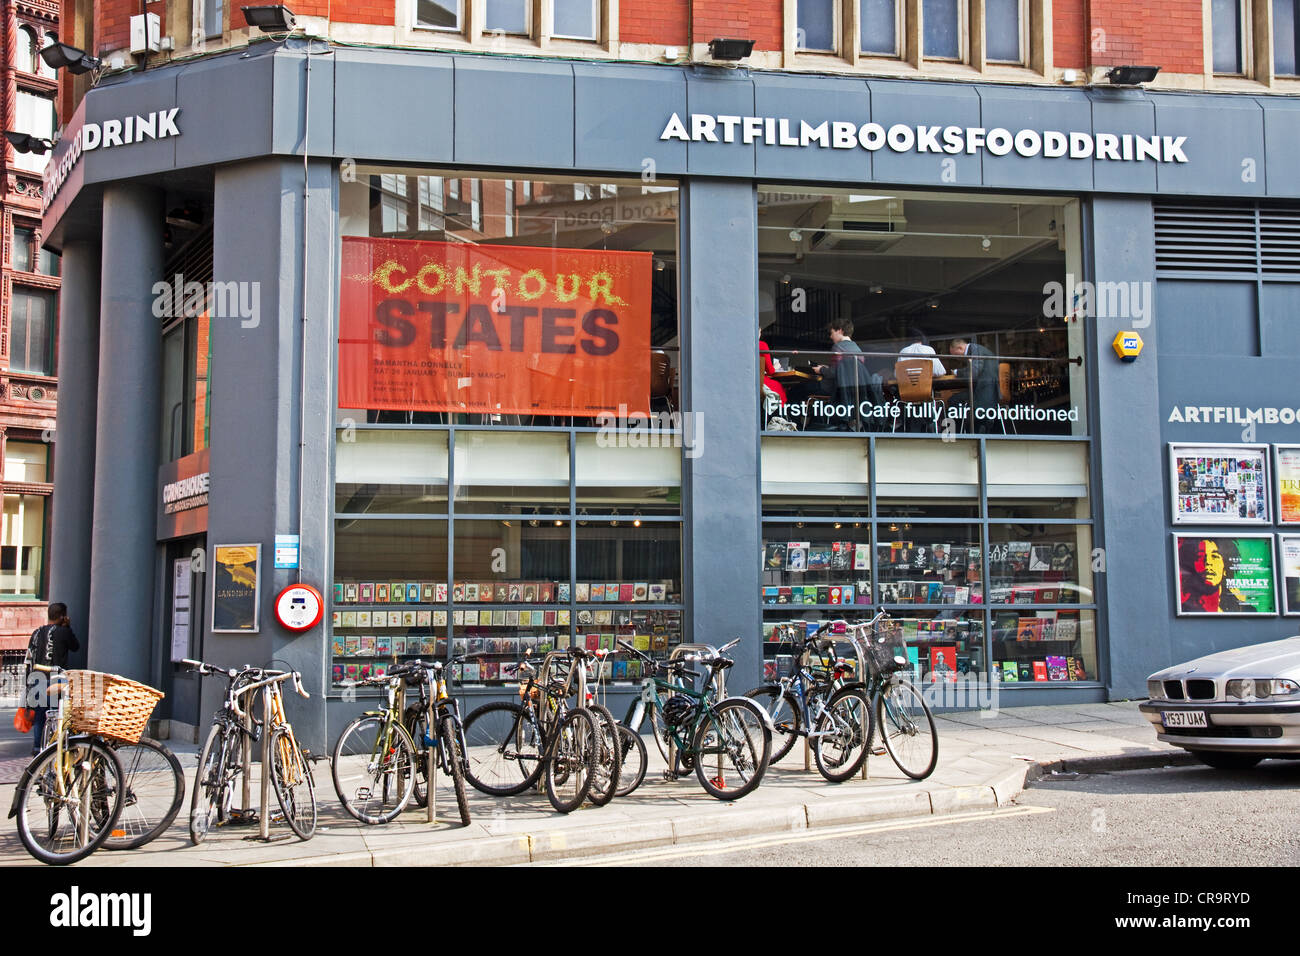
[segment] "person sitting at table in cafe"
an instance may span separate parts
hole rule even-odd
[[[966,356],[968,361],[960,364],[955,373],[957,380],[971,384],[970,392],[955,394],[954,398],[968,397],[971,401],[975,432],[992,432],[995,419],[991,418],[987,410],[981,415],[976,414],[975,409],[995,410],[999,403],[998,367],[992,352],[985,347],[964,338],[956,338],[949,344],[949,354],[956,356]]]
[[[861,355],[862,349],[851,339],[855,325],[848,319],[833,319],[828,327],[834,354],[830,365],[815,365],[814,370],[823,376],[823,396],[838,405],[848,406],[848,415],[843,423],[828,423],[828,430],[862,431],[864,419],[861,406],[865,401],[879,406],[883,401],[880,377],[869,372]]]
[[[774,392],[784,405],[787,401],[787,395],[784,387],[774,376],[776,370],[768,346],[764,341],[760,340],[759,344],[760,356],[762,365],[763,385]]]
[[[899,350],[900,356],[924,355],[937,356],[934,348],[930,346],[927,335],[920,329],[914,327],[907,330],[909,344]],[[931,417],[919,417],[905,413],[901,421],[902,429],[907,432],[934,432],[938,427]],[[934,378],[945,375],[947,370],[937,357],[932,360],[932,374]]]

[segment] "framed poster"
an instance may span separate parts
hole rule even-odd
[[[214,545],[213,572],[212,628],[213,633],[257,633],[260,577],[260,545],[256,544]]]
[[[1279,444],[1274,446],[1274,458],[1276,494],[1276,507],[1277,523],[1291,525],[1300,524],[1300,445],[1287,445]]]
[[[1172,513],[1172,524],[1271,524],[1271,500],[1269,477],[1269,445],[1235,444],[1209,445],[1171,443],[1169,448]]]
[[[1283,534],[1278,536],[1279,573],[1281,584],[1283,615],[1300,615],[1300,534],[1291,535]]]
[[[170,658],[172,662],[179,662],[189,657],[190,643],[191,582],[192,576],[191,557],[174,559],[173,566],[172,609],[171,620],[172,633]]]
[[[1181,616],[1277,614],[1273,536],[1268,534],[1201,534],[1173,533],[1174,560],[1178,583],[1177,614]]]

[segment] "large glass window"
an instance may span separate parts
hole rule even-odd
[[[53,375],[53,352],[55,305],[56,296],[54,292],[14,286],[11,297],[10,340],[10,368],[14,371],[42,375]]]
[[[35,31],[24,25],[17,30],[15,68],[19,71],[31,74],[36,72],[38,40]]]
[[[598,38],[599,20],[599,0],[553,0],[553,24],[552,35],[559,38],[594,40]]]
[[[484,29],[490,33],[521,34],[526,36],[529,32],[529,12],[532,4],[526,0],[486,0],[485,15]]]
[[[58,277],[60,270],[60,258],[58,254],[40,247],[36,238],[36,233],[33,229],[15,226],[13,233],[14,239],[12,249],[11,259],[14,270]]]
[[[162,462],[172,461],[207,447],[210,441],[210,414],[209,367],[211,359],[211,345],[209,331],[209,315],[206,309],[197,315],[190,315],[172,323],[163,333],[163,394],[160,450]]]
[[[52,95],[40,94],[20,89],[16,92],[15,103],[14,130],[48,140],[53,140],[57,122],[54,100]],[[22,153],[14,152],[14,163],[17,169],[31,172],[42,172],[49,159],[49,153]]]
[[[851,431],[909,434],[1086,435],[1084,299],[1065,285],[1082,272],[1077,200],[1034,197],[807,189],[766,185],[759,190],[759,325],[764,368],[764,419],[768,430]]]

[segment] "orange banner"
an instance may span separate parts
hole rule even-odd
[[[583,250],[347,237],[342,240],[339,358],[339,406],[346,408],[426,411],[593,416],[602,412],[649,411],[651,252]]]

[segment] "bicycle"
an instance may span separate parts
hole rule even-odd
[[[116,754],[98,734],[72,732],[73,715],[70,698],[71,687],[62,668],[33,665],[33,669],[50,675],[50,690],[58,699],[50,745],[43,748],[24,770],[15,791],[9,817],[16,817],[20,840],[31,856],[50,865],[67,865],[84,858],[104,843],[122,812],[124,771]]]
[[[670,748],[670,736],[661,714],[653,705],[645,705],[645,714],[650,721],[651,735],[661,756],[666,763],[671,763]],[[685,644],[675,647],[671,660],[684,653],[693,659],[697,657],[703,660],[708,660],[722,655],[741,642],[738,637],[719,648],[698,644]],[[710,680],[704,688],[712,700],[716,701],[722,688]],[[670,680],[681,687],[694,686],[683,676],[674,678],[670,673]],[[634,701],[625,716],[625,724],[638,703]],[[688,756],[683,764],[690,770]]]
[[[909,666],[905,658],[894,653],[898,638],[895,633],[884,634],[884,625],[890,618],[882,608],[870,621],[849,625],[846,630],[867,673],[867,679],[859,684],[870,697],[884,748],[900,771],[912,779],[926,779],[937,766],[938,744],[935,720],[920,691],[901,675]]]
[[[237,814],[232,811],[234,783],[242,775],[245,762],[251,763],[250,744],[269,734],[270,779],[284,821],[302,841],[312,837],[317,821],[313,774],[283,711],[282,685],[291,680],[298,695],[308,699],[298,672],[256,668],[226,669],[188,659],[182,662],[205,676],[223,676],[229,681],[224,702],[214,717],[212,728],[201,752],[191,804],[190,839],[196,846],[204,840],[212,827],[253,819],[246,806]],[[258,724],[239,704],[240,699],[266,688],[268,701],[266,719]]]
[[[120,817],[101,846],[108,850],[127,850],[140,848],[154,840],[169,828],[178,814],[185,795],[184,773],[176,755],[160,741],[142,735],[136,743],[105,737],[104,741],[118,756],[124,773],[123,802]],[[53,743],[57,720],[46,720],[41,750]]]
[[[761,783],[771,753],[772,729],[766,714],[757,704],[745,697],[726,697],[715,702],[709,698],[713,689],[722,686],[721,674],[735,662],[720,656],[707,661],[711,672],[706,676],[686,669],[686,658],[662,663],[641,652],[624,640],[618,642],[624,649],[641,658],[650,675],[642,682],[640,698],[632,704],[627,726],[636,733],[650,707],[659,710],[670,735],[674,758],[665,772],[665,779],[677,780],[685,757],[705,791],[720,800],[735,800],[747,795]],[[686,686],[687,679],[704,681],[701,691]],[[666,701],[660,692],[668,692]]]
[[[765,708],[781,741],[772,759],[773,763],[787,755],[799,737],[806,737],[811,744],[815,765],[823,777],[832,782],[842,782],[852,777],[867,759],[874,721],[870,703],[863,691],[845,680],[849,665],[834,658],[834,641],[822,637],[833,622],[823,623],[812,636],[797,640],[798,624],[778,625],[783,636],[800,649],[798,665],[791,674],[746,692],[746,698],[767,702]]]
[[[373,825],[391,822],[413,801],[424,807],[428,798],[428,763],[431,747],[443,771],[452,777],[462,825],[470,824],[470,812],[466,790],[465,738],[454,699],[447,694],[443,663],[416,661],[395,665],[386,676],[359,683],[386,686],[387,700],[384,710],[367,711],[344,728],[335,745],[331,765],[334,787],[346,811],[361,822]],[[412,688],[418,690],[418,701],[407,706],[405,693]],[[428,726],[436,728],[433,736],[427,732]]]

